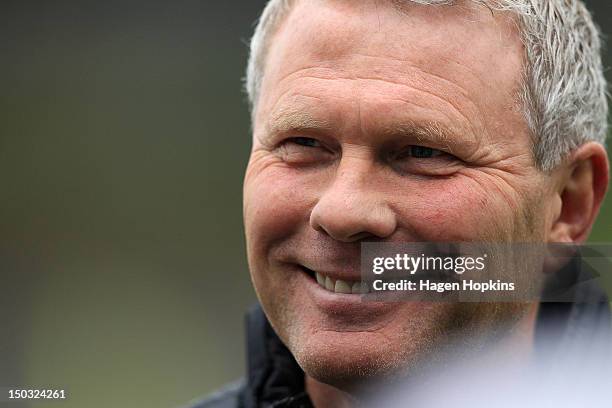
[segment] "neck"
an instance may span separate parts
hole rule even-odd
[[[315,408],[352,408],[355,404],[355,399],[349,394],[334,387],[318,381],[306,374],[305,381],[305,385],[306,391],[310,398]]]

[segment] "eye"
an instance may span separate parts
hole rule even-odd
[[[278,145],[278,152],[282,160],[287,163],[296,166],[309,166],[327,163],[334,158],[334,153],[323,143],[317,139],[309,137],[304,137],[300,136],[287,138]]]
[[[305,137],[295,137],[288,139],[288,142],[297,144],[298,145],[306,147],[321,147],[321,144],[316,139]]]
[[[416,145],[410,145],[391,155],[391,164],[394,169],[402,174],[416,174],[428,176],[447,176],[452,174],[460,168],[462,161],[451,154],[431,147]]]
[[[419,146],[410,146],[409,151],[410,157],[419,158],[430,158],[439,156],[445,154],[445,153],[439,150],[427,147]]]
[[[444,156],[455,157],[451,155],[440,150],[424,146],[416,145],[411,145],[406,147],[395,153],[393,158],[394,160],[419,159],[433,159],[438,158]]]

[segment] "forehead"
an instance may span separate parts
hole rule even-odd
[[[348,120],[346,111],[335,107],[350,104],[371,113],[373,118],[399,109],[431,121],[447,121],[460,127],[467,126],[474,132],[493,132],[506,120],[518,120],[516,113],[517,92],[521,82],[523,51],[516,25],[509,14],[493,12],[485,7],[467,2],[452,6],[427,6],[406,2],[399,7],[391,0],[299,0],[271,41],[256,119],[256,127],[263,118],[275,117],[292,106],[298,110],[307,110],[331,120]]]

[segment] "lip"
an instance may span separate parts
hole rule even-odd
[[[356,267],[350,266],[342,268],[325,267],[321,265],[317,265],[314,263],[307,263],[299,264],[299,266],[314,272],[318,272],[335,280],[340,280],[354,282],[361,281],[362,279],[360,268]]]
[[[319,310],[340,318],[361,319],[365,321],[370,321],[374,318],[384,314],[397,307],[398,303],[374,301],[366,299],[364,295],[360,294],[347,294],[331,292],[321,287],[305,270],[302,266],[296,265],[296,268],[299,272],[300,285],[312,300]]]

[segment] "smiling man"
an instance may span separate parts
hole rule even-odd
[[[203,403],[203,407],[232,406],[349,406],[364,381],[414,375],[428,361],[443,358],[445,346],[458,343],[474,351],[494,342],[520,357],[533,351],[538,326],[551,308],[536,303],[364,302],[361,296],[360,251],[361,242],[585,242],[608,185],[608,163],[604,146],[607,108],[597,32],[582,2],[568,0],[494,1],[391,0],[271,0],[265,10],[253,37],[246,85],[252,105],[253,147],[244,182],[244,214],[249,266],[261,307],[252,311],[249,323],[249,372],[245,381]]]

